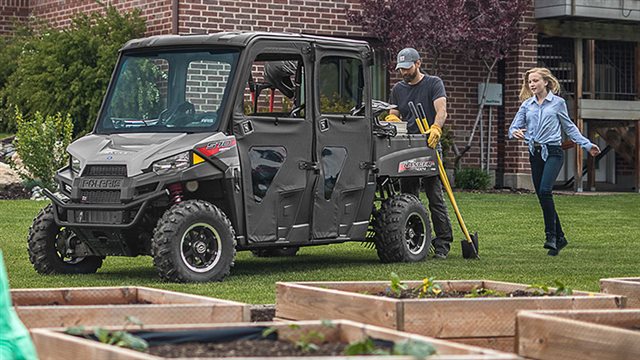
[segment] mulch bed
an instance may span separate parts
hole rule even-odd
[[[251,322],[267,322],[272,321],[275,316],[275,305],[271,304],[267,304],[263,305],[252,305],[250,309],[251,318]]]
[[[31,197],[31,193],[20,184],[15,184],[11,185],[8,185],[0,189],[0,200],[28,199]]]
[[[237,340],[235,341],[220,343],[192,343],[161,345],[149,348],[147,352],[153,355],[172,358],[181,357],[187,357],[191,358],[198,357],[254,357],[267,356],[271,357],[280,356],[338,356],[342,354],[347,345],[343,343],[331,343],[319,344],[317,350],[309,350],[305,351],[297,347],[292,343],[287,341],[273,340]]]

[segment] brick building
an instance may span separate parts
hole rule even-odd
[[[498,186],[531,188],[527,150],[524,145],[506,138],[506,131],[519,105],[518,96],[524,71],[539,64],[550,68],[561,79],[573,119],[590,138],[597,138],[602,148],[611,147],[596,166],[594,160],[587,161],[588,175],[582,179],[582,151],[570,150],[559,180],[581,191],[585,179],[587,189],[639,190],[639,159],[640,127],[636,125],[640,117],[640,1],[598,0],[535,0],[523,21],[522,26],[537,26],[538,34],[532,33],[498,68],[491,82],[503,84],[503,105],[487,108],[483,115],[483,138],[478,128],[470,150],[462,161],[462,167],[479,167],[488,165]],[[359,0],[320,1],[316,0],[266,0],[259,2],[244,0],[103,0],[121,10],[139,8],[146,20],[149,35],[203,33],[225,31],[262,31],[304,33],[366,39],[375,44],[376,39],[348,21],[345,9],[359,9]],[[463,147],[467,142],[475,121],[478,101],[478,85],[483,79],[483,68],[480,64],[459,62],[452,56],[445,55],[441,60],[444,70],[441,74],[449,93],[449,122],[457,147]],[[94,0],[0,0],[0,34],[10,34],[15,23],[34,16],[58,27],[64,27],[73,13],[101,9]],[[379,83],[373,94],[385,100],[389,87],[397,77],[383,70],[384,55],[376,56]],[[576,174],[579,181],[569,182]],[[492,119],[490,133],[487,119]]]

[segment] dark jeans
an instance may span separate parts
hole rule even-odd
[[[557,213],[555,207],[552,195],[552,189],[555,181],[562,167],[564,154],[560,146],[548,145],[548,156],[546,161],[542,159],[541,152],[541,147],[535,147],[534,154],[529,156],[531,166],[532,178],[536,193],[543,212],[545,231],[547,238],[553,237],[558,238],[564,237],[564,233]]]
[[[442,183],[438,176],[422,177],[422,186],[426,194],[429,204],[429,209],[433,226],[436,235],[432,243],[435,249],[435,253],[447,255],[449,253],[451,244],[453,239],[451,223],[448,213],[447,207],[444,201],[443,194]],[[400,183],[402,192],[412,194],[419,197],[420,183],[420,178],[401,178]]]

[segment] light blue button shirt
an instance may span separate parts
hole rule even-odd
[[[522,103],[514,118],[509,130],[509,138],[514,139],[513,132],[519,129],[526,129],[524,136],[529,148],[530,153],[534,154],[534,143],[542,144],[542,159],[546,161],[548,154],[547,145],[561,145],[562,137],[562,130],[569,138],[587,151],[591,150],[592,144],[589,139],[583,136],[569,117],[565,100],[550,91],[541,104],[537,103],[535,95]]]

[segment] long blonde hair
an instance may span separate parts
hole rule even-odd
[[[537,73],[541,75],[544,81],[548,82],[547,86],[547,90],[550,91],[556,95],[559,95],[560,91],[560,86],[559,82],[556,77],[552,74],[550,70],[546,68],[534,68],[527,70],[524,74],[523,82],[519,97],[521,101],[523,101],[534,96],[528,85],[528,76],[532,73]]]

